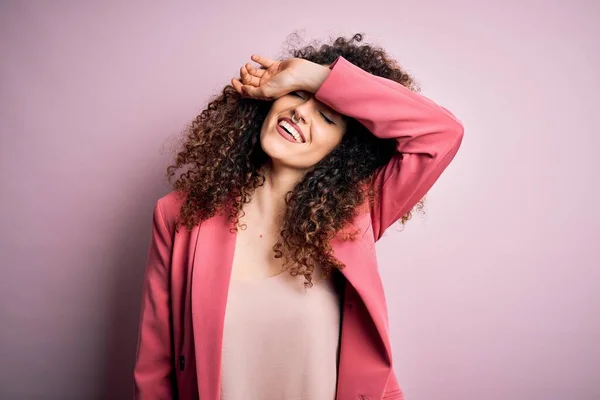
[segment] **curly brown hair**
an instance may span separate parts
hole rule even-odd
[[[219,212],[228,212],[228,217],[237,231],[243,212],[243,205],[249,202],[253,193],[266,180],[260,168],[269,160],[259,141],[261,128],[273,101],[243,98],[231,85],[227,85],[219,95],[213,96],[206,107],[185,130],[182,144],[175,157],[175,163],[167,168],[167,176],[174,189],[185,194],[177,225],[183,224],[189,229]],[[286,208],[278,242],[273,247],[275,258],[283,258],[283,266],[294,276],[301,274],[305,276],[305,286],[312,287],[312,274],[316,265],[322,266],[323,277],[328,277],[335,268],[344,268],[343,264],[332,255],[330,240],[337,236],[345,240],[356,240],[356,232],[349,233],[344,229],[357,214],[361,205],[375,201],[377,194],[372,181],[376,171],[390,161],[396,150],[396,140],[377,138],[355,119],[348,118],[347,129],[339,145],[305,174],[303,178],[285,197]],[[358,33],[349,38],[339,37],[327,44],[311,45],[289,50],[289,57],[301,58],[320,64],[330,64],[339,56],[368,72],[397,82],[414,91],[419,90],[412,77],[378,46],[362,44],[363,34]],[[400,219],[403,226],[411,217],[410,211]],[[176,170],[187,169],[173,182]],[[414,207],[422,211],[423,199]]]

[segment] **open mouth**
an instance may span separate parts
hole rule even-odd
[[[281,118],[278,122],[278,126],[286,134],[297,143],[305,143],[305,139],[303,134],[297,125],[292,122],[289,118]]]

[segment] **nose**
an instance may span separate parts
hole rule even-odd
[[[312,112],[314,112],[315,106],[314,100],[311,96],[311,98],[293,108],[293,115],[296,115],[295,119],[306,123],[308,119]]]

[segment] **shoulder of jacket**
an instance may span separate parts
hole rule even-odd
[[[171,191],[157,200],[156,206],[163,218],[166,225],[171,229],[174,227],[176,221],[179,216],[180,210],[182,205],[185,200],[185,194],[181,192],[175,191]]]

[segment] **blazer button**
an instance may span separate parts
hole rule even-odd
[[[348,309],[352,309],[353,307],[353,303],[349,303],[351,302],[347,303],[347,307]]]

